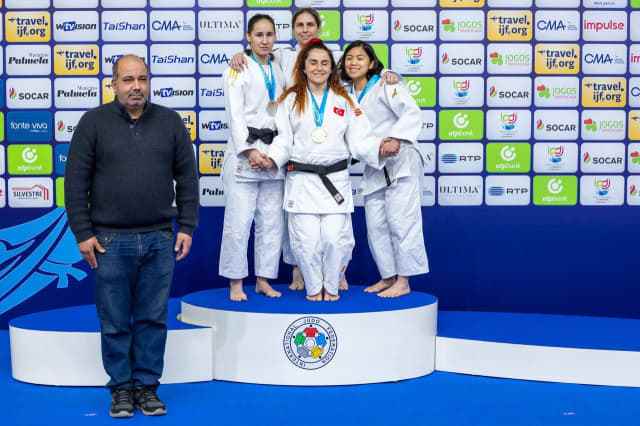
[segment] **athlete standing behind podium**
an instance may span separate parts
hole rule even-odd
[[[341,78],[349,84],[350,93],[355,96],[371,122],[373,131],[378,138],[402,142],[398,156],[388,160],[382,169],[376,169],[366,165],[363,178],[363,194],[365,198],[365,213],[369,246],[382,278],[379,282],[366,288],[366,292],[377,292],[380,297],[396,297],[410,293],[409,276],[428,273],[428,263],[423,237],[421,207],[421,180],[423,173],[422,159],[416,144],[422,122],[420,109],[402,84],[391,86],[377,84],[382,70],[382,65],[371,46],[365,42],[357,41],[348,46],[339,65]]]
[[[267,280],[277,278],[284,228],[282,207],[284,171],[275,172],[261,168],[270,144],[276,134],[275,127],[276,100],[283,90],[285,80],[279,66],[273,64],[271,54],[276,37],[274,20],[268,15],[258,14],[249,19],[247,37],[251,49],[245,53],[248,65],[244,72],[239,73],[230,68],[224,71],[225,108],[230,120],[231,136],[228,143],[223,166],[223,181],[225,193],[225,210],[219,269],[220,275],[230,279],[230,299],[234,301],[248,300],[243,288],[243,280],[248,274],[247,254],[251,225],[255,221],[255,258],[256,292],[278,298],[281,294],[273,289]]]
[[[297,43],[296,47],[288,46],[280,46],[275,48],[273,52],[275,62],[281,66],[288,87],[294,84],[294,69],[296,61],[301,50],[310,40],[318,38],[322,22],[319,12],[315,8],[305,7],[296,10],[292,18],[293,35]],[[292,281],[289,287],[292,290],[304,290],[304,281],[291,250],[287,233],[283,243],[283,261],[292,266]],[[247,66],[247,56],[241,53],[234,55],[230,62],[230,67],[240,72]],[[388,84],[397,84],[400,79],[398,75],[391,71],[382,72],[382,82]],[[340,290],[348,290],[344,269],[341,275]],[[343,52],[339,51],[332,51],[333,58],[337,62]],[[344,260],[343,269],[347,268],[350,258]]]
[[[321,18],[317,10],[310,8],[301,8],[296,11],[292,18],[293,33],[297,44],[295,48],[290,46],[281,46],[276,48],[273,52],[275,62],[279,64],[285,77],[287,87],[294,84],[294,68],[296,60],[301,50],[306,44],[310,40],[318,37],[318,33],[321,25]],[[292,290],[304,290],[304,281],[296,260],[294,258],[286,232],[283,244],[283,258],[284,262],[292,266],[292,281],[289,288]],[[239,53],[234,55],[230,63],[230,67],[240,72],[248,65],[246,55]],[[348,285],[343,275],[341,282],[341,289],[347,289]],[[337,61],[342,52],[332,52],[335,60]]]
[[[284,206],[289,215],[289,236],[293,253],[303,274],[308,299],[314,301],[334,301],[339,299],[338,287],[344,259],[349,257],[353,246],[350,216],[354,209],[348,167],[351,156],[379,168],[385,164],[380,157],[395,155],[399,149],[399,142],[393,141],[383,143],[373,135],[369,121],[357,107],[340,82],[331,51],[319,40],[311,40],[301,51],[295,65],[295,84],[281,96],[276,119],[278,134],[270,148],[269,155],[280,171],[286,164],[287,172]]]

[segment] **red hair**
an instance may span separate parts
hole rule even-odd
[[[332,52],[320,39],[315,38],[306,43],[300,52],[295,63],[293,72],[294,84],[283,92],[277,102],[281,102],[291,93],[295,93],[295,99],[294,103],[296,111],[300,114],[304,111],[307,101],[307,95],[308,79],[304,72],[305,64],[310,52],[315,49],[324,50],[328,55],[331,62],[331,73],[328,79],[328,88],[335,93],[345,99],[352,108],[356,108],[348,93],[340,81],[339,73]]]

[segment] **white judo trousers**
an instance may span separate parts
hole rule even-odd
[[[283,257],[283,261],[289,265],[298,266],[299,264],[295,257],[291,246],[290,237],[290,229],[288,224],[289,220],[289,214],[285,212],[284,216],[285,224],[285,230],[282,249]],[[346,252],[340,268],[341,272],[340,276],[340,280],[344,279],[346,269],[352,258],[352,251],[355,246],[355,239],[352,226],[351,215],[347,215],[347,223],[345,231],[349,231],[349,238],[351,249],[347,254]],[[289,232],[286,232],[288,228]]]
[[[279,61],[281,68],[286,79],[286,86],[290,86],[294,83],[293,78],[293,70],[295,62],[300,51],[299,45],[295,48],[288,46],[284,46],[284,47],[274,50],[274,55],[277,61]],[[297,266],[298,264],[291,248],[289,234],[286,230],[288,227],[288,213],[285,212],[285,231],[283,241],[283,260],[287,265]]]
[[[422,158],[416,145],[422,122],[421,111],[402,83],[392,86],[383,86],[377,85],[367,92],[361,100],[361,105],[369,117],[375,134],[380,138],[391,137],[401,140],[401,150],[397,156],[388,160],[384,171],[366,166],[363,178],[363,187],[365,214],[369,247],[382,278],[389,278],[396,275],[409,276],[427,273],[429,269],[423,234],[421,209],[422,199],[421,181],[423,174]]]
[[[286,174],[284,207],[288,214],[289,237],[293,255],[301,269],[308,295],[315,295],[324,288],[329,294],[337,294],[341,273],[349,259],[354,245],[350,214],[354,211],[351,183],[348,168],[326,175],[345,200],[339,205],[315,173],[293,171]],[[316,127],[309,99],[301,115],[294,110],[295,94],[290,94],[279,106],[276,118],[278,135],[269,149],[269,155],[281,170],[289,161],[320,166],[329,166],[352,157],[379,169],[384,165],[379,156],[380,140],[372,133],[369,121],[362,112],[351,107],[343,97],[329,92],[323,126],[327,132],[327,140],[319,143],[313,142],[311,135]]]
[[[285,212],[284,214],[285,228],[285,232],[283,236],[283,243],[282,248],[283,260],[286,264],[294,266],[298,266],[298,263],[294,256],[290,243],[289,232],[286,231],[288,229],[289,215]]]
[[[296,254],[299,266],[305,280],[305,286],[308,295],[316,295],[324,288],[329,294],[337,295],[339,283],[343,273],[344,263],[345,258],[350,258],[353,249],[350,213],[326,214],[310,214],[290,213],[289,218],[289,232],[292,251]]]
[[[407,152],[410,157],[412,173],[408,176],[397,179],[392,185],[374,192],[364,197],[364,202],[368,244],[382,279],[390,278],[396,275],[410,276],[428,273],[428,263],[423,236],[421,204],[421,194],[422,162],[417,151]]]
[[[229,279],[242,279],[248,276],[248,245],[252,223],[255,223],[254,260],[255,276],[273,279],[277,278],[278,274],[279,260],[282,247],[282,236],[285,231],[284,224],[284,217],[282,209],[284,186],[283,180],[270,180],[250,182],[239,182],[233,174],[225,174],[223,178],[225,197],[225,208],[223,232],[221,248],[219,274]]]
[[[275,61],[279,63],[286,80],[286,87],[290,86],[294,84],[294,66],[300,51],[300,47],[298,44],[295,48],[290,46],[283,46],[273,50]],[[290,245],[289,233],[285,231],[288,227],[288,213],[285,213],[285,230],[282,248],[283,260],[286,264],[294,266],[298,265]],[[342,54],[340,50],[332,52],[337,64]],[[350,257],[346,263],[348,264]]]
[[[230,138],[227,145],[222,174],[225,197],[225,212],[219,266],[219,275],[229,279],[242,279],[248,276],[248,245],[252,224],[255,224],[254,258],[255,276],[272,279],[277,278],[283,237],[285,232],[284,215],[282,208],[284,192],[284,173],[252,169],[246,157],[247,150],[256,149],[267,154],[270,146],[260,139],[248,142],[249,127],[275,130],[275,118],[266,111],[269,100],[260,65],[248,58],[248,69],[241,73],[237,73],[229,69],[224,72],[223,79],[225,94],[225,106],[230,122]],[[278,65],[271,68],[265,67],[266,72],[274,71],[277,85],[276,97],[281,94],[285,79]]]

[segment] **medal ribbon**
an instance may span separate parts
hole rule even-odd
[[[360,104],[362,100],[368,91],[380,80],[380,76],[379,75],[375,75],[371,77],[371,78],[367,83],[364,88],[361,92],[357,97],[358,104],[359,102]],[[353,95],[355,88],[354,87],[352,84],[351,89]]]
[[[322,101],[320,106],[318,106],[317,102],[314,95],[308,87],[309,94],[312,100],[312,105],[314,117],[314,120],[317,128],[322,127],[326,106],[328,95],[328,91],[329,93],[328,87],[326,87],[323,96]]]
[[[264,82],[267,89],[270,102],[275,102],[276,88],[275,76],[270,58],[266,60],[269,66],[270,74],[270,79],[267,75],[262,64],[257,60],[254,53],[252,51],[251,58],[258,64],[263,76]]]

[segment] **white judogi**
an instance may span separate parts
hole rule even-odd
[[[275,50],[274,51],[274,58],[279,64],[282,70],[286,80],[285,86],[288,87],[294,84],[293,71],[295,62],[300,51],[299,44],[295,48],[288,46],[284,46]],[[291,248],[289,237],[289,233],[287,229],[285,229],[282,248],[283,257],[283,261],[289,265],[298,265]],[[285,227],[288,228],[288,216],[285,212]]]
[[[350,215],[353,211],[353,204],[349,171],[347,169],[327,175],[344,199],[342,204],[337,203],[316,174],[296,171],[287,173],[285,185],[284,208],[289,215],[289,235],[292,250],[304,277],[307,295],[317,295],[324,287],[329,294],[337,294],[340,275],[345,259],[350,258],[353,245]],[[380,140],[373,135],[369,121],[360,110],[354,110],[343,97],[330,92],[328,96],[323,124],[329,136],[324,143],[314,143],[310,135],[316,127],[310,98],[302,114],[298,115],[294,108],[295,94],[290,94],[279,106],[276,118],[276,124],[279,133],[269,150],[269,154],[280,170],[290,161],[308,164],[329,166],[343,160],[353,157],[365,162],[373,167],[381,167],[385,164],[379,157]]]
[[[292,86],[294,83],[294,78],[293,74],[295,63],[301,50],[299,43],[295,48],[290,46],[283,46],[274,50],[274,60],[280,65],[286,80],[286,87]],[[284,262],[290,265],[296,265],[298,264],[291,249],[288,232],[285,231],[283,245],[283,258]],[[337,63],[342,55],[342,51],[333,51],[332,53],[335,61]],[[285,223],[288,222],[286,213],[285,215]],[[348,259],[344,266],[347,267]],[[355,240],[353,238],[353,244],[355,244]],[[350,223],[351,218],[349,216],[349,221]]]
[[[371,121],[374,133],[380,139],[391,137],[402,140],[401,149],[398,155],[387,159],[385,168],[381,170],[365,166],[362,184],[369,246],[382,278],[389,278],[396,275],[409,276],[421,274],[428,272],[428,262],[423,237],[421,207],[421,181],[423,173],[422,157],[416,145],[422,124],[421,111],[402,83],[392,86],[375,84],[361,99],[361,106]]]
[[[255,148],[267,154],[269,146],[259,139],[251,144],[247,143],[248,126],[260,129],[275,129],[275,117],[270,115],[267,111],[269,96],[259,64],[247,56],[248,68],[240,74],[228,68],[223,75],[225,95],[225,106],[230,122],[230,138],[227,145],[222,173],[225,196],[225,214],[220,257],[219,274],[230,279],[244,279],[248,274],[247,250],[251,226],[255,220],[255,276],[273,279],[277,277],[284,227],[282,207],[284,173],[280,170],[276,172],[272,171],[252,170],[243,152]],[[282,92],[285,80],[279,66],[272,64],[276,82],[276,99]],[[269,67],[264,67],[265,70],[269,76]]]

